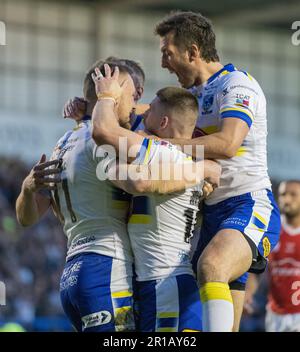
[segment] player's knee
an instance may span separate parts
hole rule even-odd
[[[228,282],[229,278],[225,268],[224,267],[214,256],[204,256],[206,255],[199,257],[198,264],[198,268],[197,272],[198,280],[199,284],[202,285],[208,282],[212,282],[216,281],[221,282]]]

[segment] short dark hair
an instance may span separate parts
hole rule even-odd
[[[92,73],[94,73],[95,68],[98,67],[103,75],[105,74],[104,65],[106,63],[108,63],[113,72],[116,66],[118,66],[120,73],[127,73],[132,74],[132,71],[128,67],[124,65],[121,60],[113,62],[107,62],[104,60],[98,60],[93,64],[92,64],[88,70],[85,75],[83,87],[83,92],[85,100],[89,102],[95,101],[97,98],[95,90],[95,86],[94,82],[92,78]]]
[[[187,90],[183,88],[175,87],[169,86],[171,87],[166,87],[159,90],[156,94],[160,101],[167,109],[174,110],[174,109],[180,113],[184,114],[188,111],[194,113],[196,119],[198,115],[198,101],[196,97],[192,93]]]
[[[200,50],[201,58],[207,62],[216,62],[220,61],[215,44],[216,38],[213,30],[211,21],[199,13],[189,12],[175,11],[166,16],[161,22],[156,25],[155,30],[155,34],[162,37],[173,31],[174,35],[174,41],[175,45],[181,48],[188,49],[190,48],[192,44],[196,44]]]
[[[121,62],[124,65],[129,67],[132,71],[134,75],[133,79],[135,84],[137,83],[139,87],[140,86],[143,87],[145,83],[145,73],[140,63],[136,61],[128,59],[121,59],[117,57],[113,56],[109,56],[105,61],[109,63]],[[135,82],[135,77],[137,77],[138,82]],[[136,87],[137,89],[137,84]]]

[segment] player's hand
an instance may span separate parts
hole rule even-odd
[[[65,104],[63,110],[63,118],[70,118],[76,120],[74,121],[78,121],[80,120],[85,116],[86,112],[87,103],[84,99],[84,98],[79,97],[75,97],[73,98],[68,100]]]
[[[26,192],[33,193],[37,192],[42,189],[51,190],[55,189],[55,185],[61,181],[60,175],[61,169],[57,168],[48,168],[55,166],[59,164],[60,160],[56,159],[57,160],[46,161],[46,156],[47,155],[43,154],[38,162],[33,168],[25,179],[23,183],[23,190]]]
[[[216,162],[211,160],[204,160],[204,178],[213,188],[214,189],[218,187],[220,183],[221,172],[222,170],[221,166]]]
[[[205,180],[204,179],[204,184],[202,189],[203,193],[203,197],[206,198],[214,191],[214,189],[213,185],[209,182]]]
[[[105,72],[104,77],[99,68],[95,68],[95,73],[92,73],[92,77],[95,84],[95,88],[98,98],[100,94],[104,94],[109,97],[112,97],[118,102],[126,85],[128,80],[126,78],[120,85],[119,80],[119,68],[115,67],[113,74],[110,67],[108,64],[104,64],[104,68]]]

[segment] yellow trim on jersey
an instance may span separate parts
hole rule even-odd
[[[246,110],[237,108],[226,108],[221,110],[220,109],[220,113],[222,113],[226,111],[232,111],[230,110],[237,111],[244,113],[250,117],[253,122],[253,117],[251,113]]]
[[[201,127],[201,130],[205,132],[206,134],[210,134],[218,132],[219,128],[217,125],[211,125],[213,126]]]
[[[266,219],[261,216],[261,215],[254,211],[252,215],[262,222],[266,227],[268,223]]]
[[[158,327],[157,332],[177,332],[177,328],[167,327],[163,327],[165,328],[159,328]]]
[[[221,72],[220,76],[226,75],[230,73],[230,71],[226,70],[225,70]]]
[[[247,152],[246,147],[243,146],[239,148],[235,156],[242,156]]]
[[[149,141],[145,156],[143,164],[147,164],[149,160],[149,157],[152,144],[153,140],[151,139],[149,139]]]
[[[179,317],[179,313],[177,312],[162,312],[157,314],[157,318],[177,318]]]
[[[114,298],[117,298],[132,297],[133,293],[128,291],[120,291],[118,292],[114,292],[110,295]]]
[[[228,301],[232,304],[232,297],[230,292],[229,285],[224,283],[218,282],[209,282],[204,285],[200,290],[201,302],[204,303],[213,300],[224,300]]]
[[[249,73],[245,71],[246,75],[248,76],[250,80],[253,80],[253,78]]]
[[[152,220],[151,217],[151,215],[133,214],[132,214],[129,219],[128,223],[133,224],[150,224]]]

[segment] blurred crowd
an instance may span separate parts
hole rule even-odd
[[[71,327],[61,307],[59,291],[59,283],[65,260],[66,248],[66,238],[58,221],[50,211],[37,225],[27,228],[22,228],[17,222],[15,214],[15,202],[20,190],[22,182],[31,167],[20,160],[0,158],[0,280],[6,284],[6,306],[0,306],[0,330],[4,323],[17,322],[28,331],[70,331]],[[262,282],[255,296],[252,315],[244,314],[241,325],[241,331],[263,331],[267,289]]]
[[[20,190],[23,179],[28,173],[29,167],[20,160],[0,158],[0,279],[6,286],[6,306],[0,306],[0,325],[9,322],[18,322],[28,331],[68,330],[70,327],[61,307],[59,292],[59,283],[65,260],[66,242],[61,226],[50,211],[38,225],[28,228],[22,228],[17,222],[15,214],[15,202]]]

